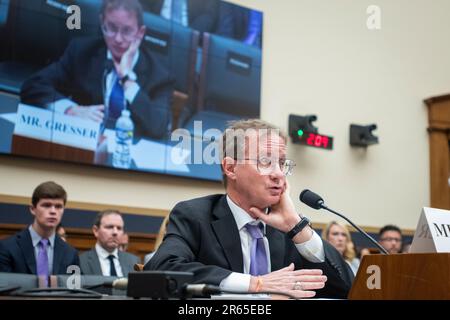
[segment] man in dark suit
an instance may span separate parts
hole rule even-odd
[[[160,270],[189,271],[194,273],[194,282],[218,285],[225,290],[249,292],[279,291],[286,292],[299,298],[318,296],[345,298],[350,288],[353,276],[349,267],[333,247],[321,239],[311,227],[307,218],[297,214],[287,188],[286,175],[290,175],[295,164],[286,158],[286,138],[274,127],[263,121],[254,119],[238,121],[228,130],[223,139],[222,166],[227,195],[214,195],[179,203],[172,209],[166,237],[154,256],[144,267],[148,270]]]
[[[88,275],[99,275],[108,276],[127,277],[128,273],[133,270],[135,264],[140,263],[140,259],[136,256],[129,253],[118,250],[120,239],[124,232],[124,222],[121,213],[116,210],[105,210],[98,213],[93,226],[93,232],[97,240],[97,242],[94,248],[84,253],[80,256],[80,265],[82,273]]]
[[[33,223],[26,229],[7,239],[0,241],[0,272],[7,272],[31,274],[35,274],[43,277],[44,283],[48,283],[48,276],[52,274],[66,274],[68,266],[75,265],[79,265],[79,261],[77,251],[61,239],[56,233],[56,228],[60,222],[64,211],[64,207],[67,199],[66,191],[59,185],[53,182],[45,182],[36,187],[33,193],[30,211],[34,218]]]
[[[201,0],[145,0],[144,5],[146,10],[155,14],[171,20],[201,32],[212,32],[215,27],[217,19],[219,0],[207,0],[209,1]]]
[[[135,134],[156,138],[162,138],[168,133],[171,117],[170,106],[173,84],[168,72],[156,59],[150,51],[142,42],[146,29],[143,23],[143,13],[139,0],[103,0],[100,19],[104,39],[77,39],[71,42],[60,60],[39,71],[24,83],[21,90],[21,99],[23,103],[44,107],[57,112],[93,120],[112,128],[124,107],[129,109],[136,128]]]

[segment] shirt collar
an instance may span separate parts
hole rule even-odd
[[[118,259],[118,250],[117,248],[112,252],[111,253],[106,250],[97,242],[95,246],[96,251],[98,256],[102,259],[107,259],[109,255],[113,255],[114,257]]]
[[[31,224],[28,228],[31,236],[33,247],[36,247],[43,238],[36,232],[32,226]],[[55,233],[54,233],[48,238],[49,242],[49,246],[53,248],[54,248],[55,237]]]
[[[133,70],[135,67],[139,58],[140,54],[139,50],[137,50],[135,56],[134,56],[131,70]],[[107,59],[113,61],[113,59],[112,54],[110,50],[107,50]]]
[[[253,219],[245,210],[240,207],[227,195],[226,198],[228,204],[232,213],[237,224],[239,232],[242,228],[244,228],[247,223],[254,224],[256,224],[260,222],[263,224],[263,231],[265,235],[266,229],[266,224],[262,221],[258,219]]]

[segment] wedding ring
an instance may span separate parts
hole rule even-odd
[[[294,283],[293,290],[303,290],[302,285],[302,283],[298,281]]]

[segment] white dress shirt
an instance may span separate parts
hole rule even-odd
[[[246,223],[257,223],[260,221],[254,219],[244,210],[234,203],[227,194],[227,202],[229,206],[238,227],[241,243],[241,247],[243,255],[243,259],[244,273],[233,272],[220,283],[220,289],[227,290],[247,292],[249,288],[250,284],[251,275],[249,275],[252,238],[245,228]],[[314,231],[311,239],[304,243],[295,245],[300,254],[306,259],[312,262],[317,263],[325,261],[325,255],[322,241],[319,235]],[[261,220],[264,226],[264,238],[263,238],[268,260],[268,272],[271,272],[270,250],[268,240],[265,236],[266,226]]]
[[[79,104],[70,99],[66,98],[67,99],[61,99],[46,105],[46,108],[50,110],[55,112],[64,114],[69,108]],[[106,82],[103,105],[104,104],[106,108],[109,104],[109,100],[112,90],[117,78],[117,75],[114,68],[110,72],[106,77]],[[128,86],[126,90],[124,90],[125,99],[127,100],[129,104],[132,104],[140,88],[139,84],[135,82]],[[132,71],[136,65],[140,54],[138,49],[133,59],[132,67]],[[111,52],[107,49],[107,59],[112,61],[112,56]],[[103,79],[100,80],[103,81]]]
[[[111,276],[110,271],[110,261],[108,258],[109,255],[113,255],[115,257],[113,261],[114,261],[114,264],[116,272],[118,277],[123,277],[123,274],[119,260],[118,254],[118,250],[117,248],[112,252],[111,253],[105,250],[102,246],[97,243],[96,242],[95,249],[98,256],[103,276]]]

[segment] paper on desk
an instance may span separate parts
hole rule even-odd
[[[190,172],[189,168],[187,165],[189,162],[191,154],[190,150],[184,149],[179,146],[169,147],[169,145],[166,149],[166,170],[171,171],[179,172],[183,172],[187,173]]]
[[[2,114],[1,113],[0,118],[2,118],[6,120],[15,124],[16,120],[16,117],[17,113],[15,112],[13,113],[8,113]]]
[[[161,171],[165,171],[165,154],[167,145],[160,143],[152,141],[141,139],[138,143],[132,146],[131,151],[131,155],[136,165],[140,169],[144,169]]]
[[[139,169],[144,169],[164,172],[166,170],[181,172],[188,172],[190,171],[188,167],[185,163],[190,155],[190,151],[176,147],[169,146],[165,143],[152,141],[144,139],[140,139],[138,143],[132,146],[130,151],[133,159],[136,165]],[[115,136],[115,131],[107,128],[104,133],[107,138],[108,144],[107,142],[108,153],[113,153],[116,145]]]

